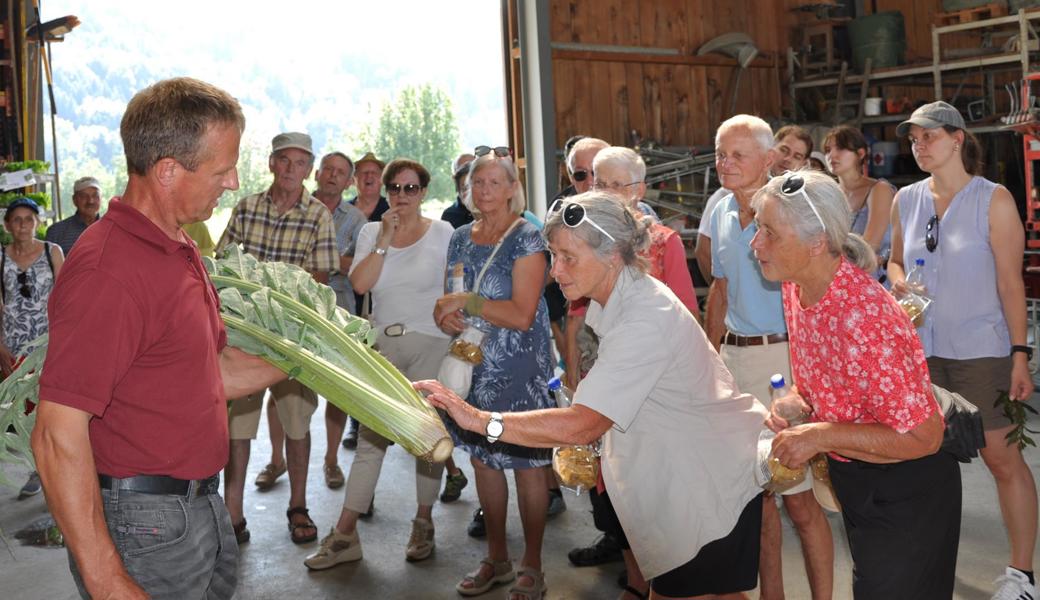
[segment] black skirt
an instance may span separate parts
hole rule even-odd
[[[961,519],[961,482],[959,465],[951,455],[941,451],[932,456],[891,464],[876,464],[859,461],[843,462],[829,458],[830,477],[840,504],[854,565],[853,590],[855,600],[885,599],[948,600],[952,597]]]

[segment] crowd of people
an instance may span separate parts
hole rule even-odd
[[[571,138],[564,151],[568,185],[541,217],[530,213],[510,148],[479,146],[451,164],[458,196],[438,221],[421,211],[431,178],[428,166],[402,156],[385,163],[369,152],[356,161],[338,150],[318,158],[307,133],[283,132],[271,140],[271,187],[242,197],[217,244],[195,226],[209,217],[221,193],[239,188],[235,166],[245,120],[236,100],[209,84],[183,77],[157,83],[133,97],[120,125],[130,174],[126,189],[99,219],[100,184],[90,177],[75,182],[76,213],[36,240],[41,208],[27,198],[10,204],[3,221],[13,240],[2,252],[3,336],[0,366],[8,375],[36,334],[51,332],[32,444],[38,467],[22,494],[46,492],[48,505],[64,534],[74,578],[84,598],[230,598],[236,585],[237,547],[251,539],[243,502],[252,440],[256,438],[265,397],[273,453],[253,483],[263,491],[288,474],[287,526],[292,543],[313,544],[320,534],[308,511],[306,483],[317,394],[261,360],[229,346],[199,251],[236,244],[260,260],[297,264],[334,289],[339,306],[369,319],[378,333],[377,347],[441,412],[457,447],[468,454],[479,505],[467,533],[487,540],[486,556],[454,586],[460,596],[478,596],[507,583],[509,600],[541,599],[548,590],[541,547],[548,518],[567,508],[550,466],[552,447],[600,443],[599,482],[589,491],[598,540],[567,555],[576,567],[624,561],[621,598],[740,598],[757,586],[761,599],[783,598],[781,506],[796,527],[813,600],[834,594],[834,543],[813,474],[781,494],[765,493],[755,476],[762,429],[775,431],[771,455],[786,468],[825,465],[854,562],[853,593],[857,599],[952,597],[961,517],[960,467],[943,449],[944,417],[933,395],[932,383],[963,395],[983,413],[986,433],[982,458],[995,479],[1011,553],[994,598],[1033,599],[1038,495],[1019,448],[1004,441],[1012,423],[993,405],[1000,389],[1019,402],[1032,396],[1022,265],[1024,232],[1008,190],[978,175],[980,149],[957,110],[943,101],[925,105],[899,126],[927,179],[901,190],[864,170],[869,147],[861,131],[843,125],[826,133],[819,153],[809,133],[793,124],[775,131],[759,117],[738,114],[719,125],[714,142],[720,190],[706,203],[694,255],[710,290],[702,313],[681,238],[644,202],[646,165],[637,152],[593,138]],[[364,559],[357,521],[374,513],[376,486],[390,441],[328,404],[323,475],[329,489],[344,488],[343,511],[301,567],[318,570]],[[434,505],[458,499],[470,481],[459,465],[415,460],[416,509],[403,558],[429,560],[435,549]],[[482,355],[465,398],[435,380],[452,339],[468,326],[483,331]],[[916,328],[896,300],[909,292],[906,267],[919,262],[932,305]],[[507,548],[508,470],[513,472],[524,545],[516,565]],[[558,408],[548,383],[560,371],[574,404]],[[770,379],[778,373],[794,386],[774,403]],[[791,423],[780,402],[799,405],[809,420]],[[340,445],[355,450],[346,475],[337,458]],[[74,316],[92,308],[113,318],[85,321]],[[954,300],[967,281],[975,296],[970,305]],[[447,280],[461,272],[463,289],[448,289]]]

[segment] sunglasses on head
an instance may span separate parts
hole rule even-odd
[[[585,181],[589,177],[595,176],[592,170],[577,170],[571,174],[573,178],[576,182],[581,182]]]
[[[484,145],[474,147],[474,153],[475,157],[480,157],[493,152],[496,157],[503,158],[509,157],[511,155],[511,151],[508,147],[502,146],[491,147]]]
[[[417,195],[423,187],[417,184],[403,184],[392,183],[386,185],[386,188],[388,195],[399,195],[402,191],[407,196],[411,197]]]
[[[21,272],[17,274],[17,282],[20,286],[18,291],[21,296],[27,299],[31,298],[32,294],[32,288],[28,284],[28,276],[27,272]]]
[[[617,241],[614,237],[593,221],[587,214],[584,206],[558,198],[549,209],[549,215],[562,210],[561,219],[565,225],[571,228],[576,228],[583,223],[587,223],[593,227],[613,242]]]
[[[937,215],[933,215],[927,223],[926,229],[925,244],[927,251],[932,252],[936,250],[938,244],[939,226],[939,218]]]
[[[788,172],[784,176],[785,178],[780,188],[780,193],[786,197],[790,197],[797,194],[803,197],[820,223],[825,233],[826,231],[826,225],[812,200],[805,190],[805,181],[803,177],[795,173]]]

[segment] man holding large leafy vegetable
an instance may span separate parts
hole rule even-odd
[[[195,247],[180,226],[209,218],[222,191],[238,189],[236,165],[244,119],[238,102],[225,92],[198,80],[179,78],[159,82],[134,96],[120,125],[130,176],[123,197],[112,202],[106,218],[83,233],[50,298],[51,330],[32,445],[50,509],[64,535],[73,575],[84,598],[229,598],[234,594],[238,553],[230,518],[218,493],[218,473],[228,459],[226,398],[244,395],[282,380],[286,375],[268,362],[227,346],[218,300]]]

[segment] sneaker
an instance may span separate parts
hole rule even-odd
[[[20,490],[19,498],[25,498],[39,494],[42,490],[42,484],[38,472],[34,471],[31,472],[27,481]]]
[[[412,520],[412,528],[410,538],[406,550],[406,559],[411,562],[415,562],[423,560],[431,556],[435,548],[434,537],[434,527],[431,521],[421,518],[417,518]]]
[[[462,491],[468,484],[468,480],[463,472],[460,469],[457,474],[448,474],[446,478],[444,490],[440,496],[440,501],[444,503],[449,503],[459,499]]]
[[[352,450],[356,450],[358,442],[358,433],[356,429],[350,429],[342,441],[342,445],[345,449]]]
[[[482,509],[480,508],[475,510],[472,520],[467,528],[467,533],[470,537],[477,538],[484,538],[486,535],[486,526]]]
[[[581,567],[594,566],[623,560],[621,549],[618,543],[612,536],[604,534],[591,545],[587,547],[572,549],[568,554],[568,558],[574,566]]]
[[[1037,600],[1038,597],[1035,585],[1029,582],[1028,576],[1016,569],[1009,566],[1006,569],[1004,575],[995,580],[994,584],[999,586],[997,592],[992,596],[992,600]]]
[[[359,518],[369,519],[373,516],[374,512],[374,496],[367,511],[359,515]]]
[[[549,502],[547,510],[547,517],[553,517],[565,511],[567,507],[561,490],[558,488],[549,490]]]
[[[338,464],[336,465],[324,465],[324,476],[327,487],[331,489],[337,489],[343,486],[345,482],[344,474]]]
[[[305,559],[304,563],[309,569],[316,570],[328,569],[338,564],[362,560],[362,549],[360,540],[356,530],[352,536],[345,535],[332,528],[329,534],[321,540],[319,550]]]

